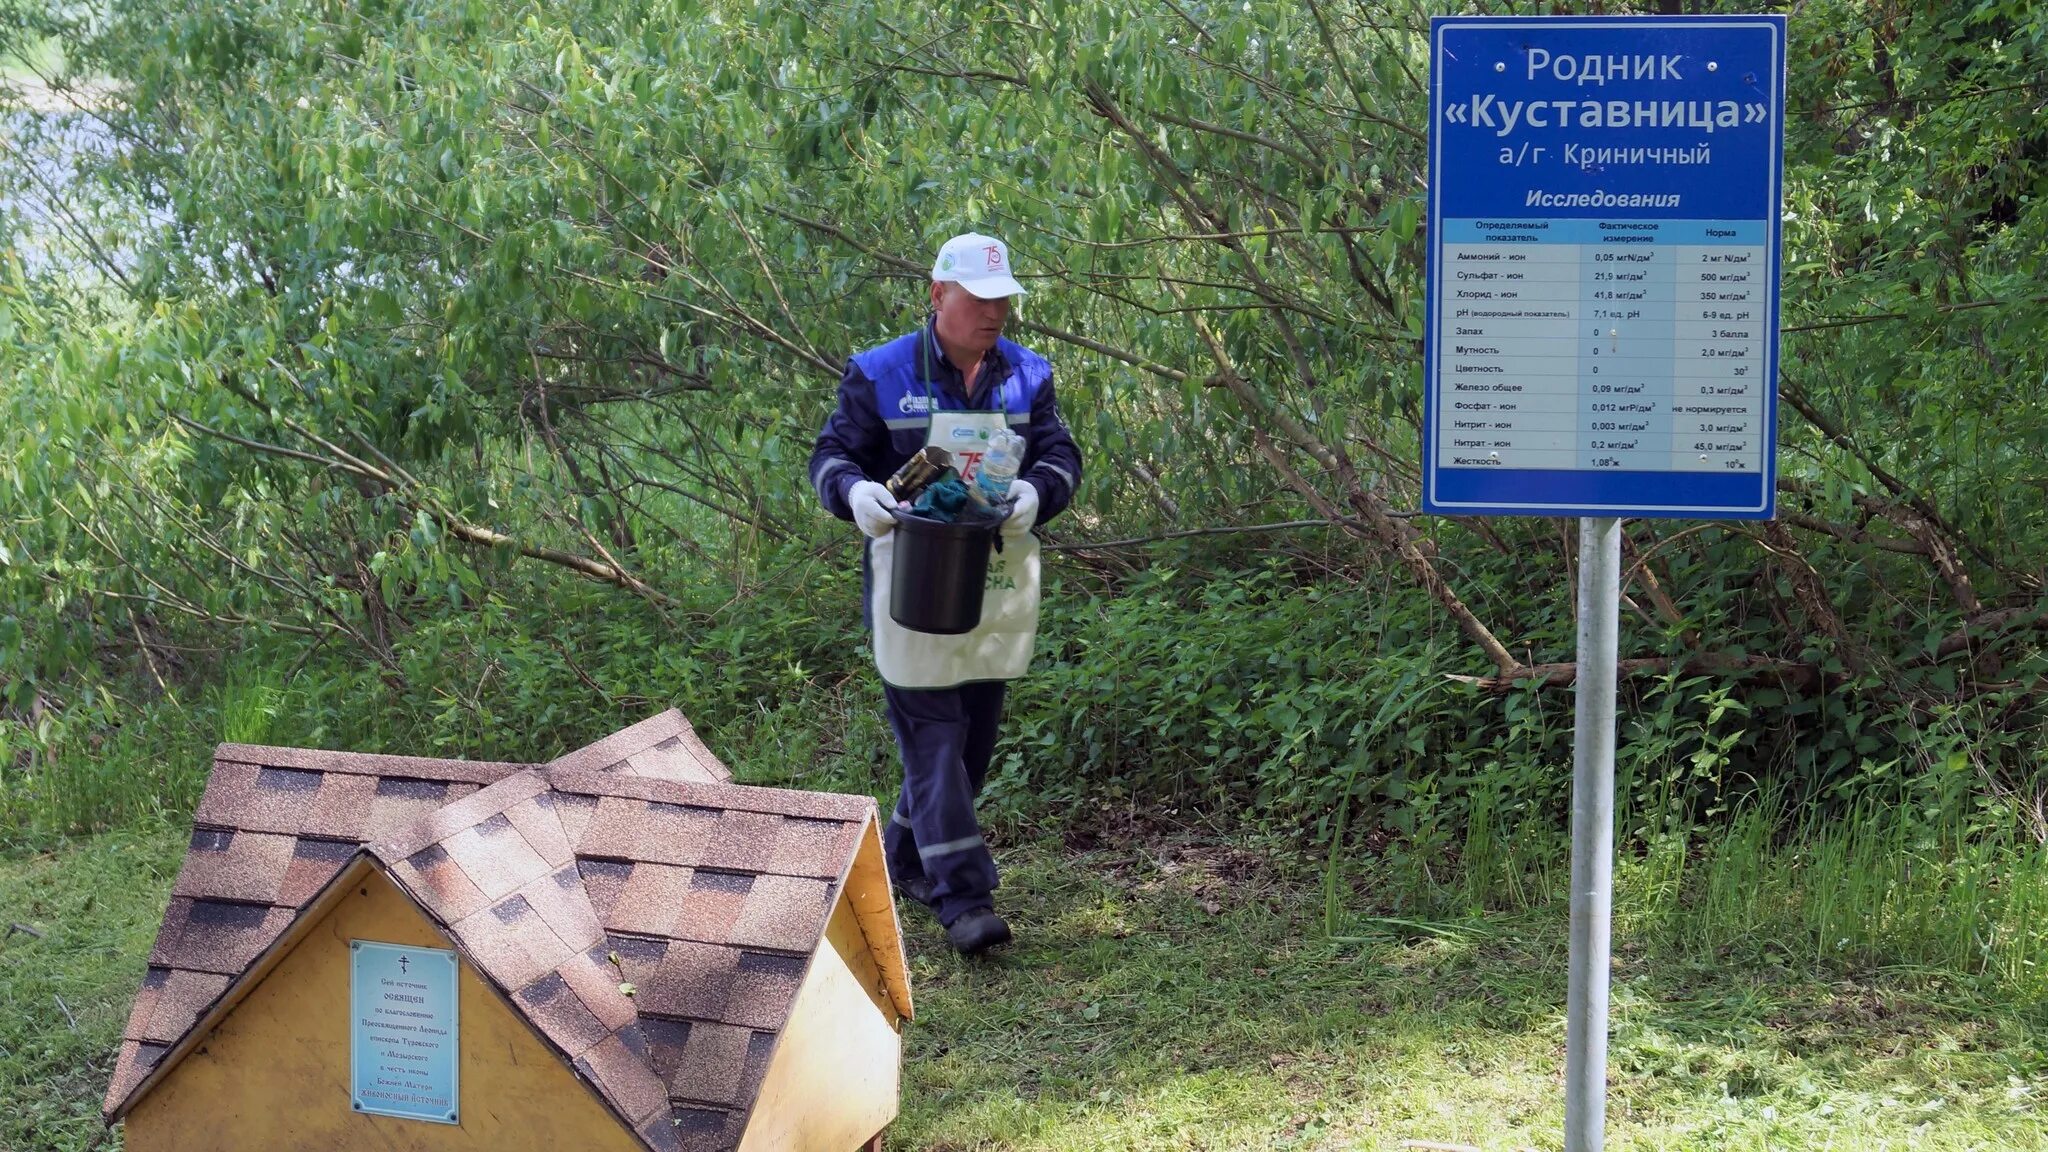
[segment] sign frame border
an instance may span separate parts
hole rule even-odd
[[[1777,387],[1779,364],[1784,174],[1784,126],[1788,20],[1784,14],[1681,16],[1432,16],[1430,32],[1430,110],[1424,341],[1421,505],[1425,514],[1451,516],[1508,515],[1745,520],[1775,520],[1779,418]],[[1454,29],[1537,28],[1558,29],[1641,28],[1650,26],[1768,30],[1776,74],[1768,90],[1773,109],[1768,171],[1770,215],[1767,221],[1767,336],[1764,350],[1765,416],[1761,504],[1752,506],[1604,504],[1592,503],[1545,504],[1494,500],[1450,502],[1437,500],[1436,419],[1440,404],[1438,312],[1442,287],[1441,165],[1444,76],[1439,64],[1445,32]],[[1679,473],[1601,472],[1571,468],[1571,473],[1624,477],[1632,475],[1675,475]]]

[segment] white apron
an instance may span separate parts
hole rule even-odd
[[[1032,534],[1004,536],[1001,551],[991,554],[980,623],[973,632],[960,635],[942,635],[912,631],[897,624],[889,615],[896,531],[869,542],[871,588],[869,608],[876,665],[885,684],[902,689],[948,688],[971,682],[1015,679],[1025,674],[1033,652],[1040,602],[1040,546]],[[985,441],[996,430],[1006,426],[1006,413],[999,411],[933,411],[927,441],[964,457],[963,479],[971,483],[980,459],[979,452],[958,452],[954,446],[971,440]]]

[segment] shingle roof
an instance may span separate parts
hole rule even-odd
[[[356,827],[371,854],[648,1146],[658,1152],[720,1152],[735,1148],[809,960],[876,813],[872,799],[737,786],[673,710],[544,766],[487,765],[223,746],[108,1092],[106,1113],[116,1119],[153,1065],[178,1043],[357,851],[339,815],[320,808],[336,774],[368,780]],[[875,953],[900,948],[887,895],[860,894]],[[908,990],[897,962],[891,993],[908,1016]],[[321,837],[304,833],[318,816]]]
[[[725,784],[731,780],[730,770],[712,754],[679,711],[671,709],[550,762],[548,769],[566,771],[606,771],[629,776]]]
[[[303,906],[337,873],[365,842],[397,831],[519,769],[521,765],[222,744],[195,816],[192,837],[127,1026],[106,1102],[110,1113],[140,1083],[168,1047],[176,1043],[258,954],[275,942]]]

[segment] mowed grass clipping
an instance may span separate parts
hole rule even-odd
[[[1445,921],[1358,919],[1342,944],[1322,938],[1323,895],[1312,877],[1289,873],[1239,845],[1156,836],[1121,849],[1077,850],[1050,840],[1006,848],[1002,906],[1019,930],[1019,943],[989,962],[959,961],[921,910],[903,909],[919,1015],[908,1028],[903,1107],[890,1147],[935,1150],[1399,1149],[1409,1139],[1471,1145],[1492,1152],[1561,1148],[1564,908]],[[1609,1140],[1610,1149],[2048,1149],[2048,1013],[2002,995],[2000,984],[1918,969],[1816,974],[1805,949],[1737,948],[1718,961],[1625,932],[1616,942]],[[80,1151],[92,1146],[113,1050],[186,839],[179,831],[110,833],[41,855],[0,861],[0,919],[44,934],[13,933],[0,942],[0,1149]]]

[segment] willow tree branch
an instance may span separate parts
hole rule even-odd
[[[1202,222],[1218,233],[1230,232],[1229,216],[1209,203],[1195,185],[1194,180],[1165,150],[1146,136],[1108,89],[1092,78],[1083,82],[1083,90],[1093,112],[1121,132],[1154,170],[1166,178],[1166,188],[1192,219]],[[1272,315],[1273,325],[1286,348],[1298,379],[1303,385],[1314,387],[1319,381],[1297,331],[1285,311],[1277,310]],[[1224,240],[1220,245],[1239,259],[1255,293],[1277,305],[1284,305],[1287,299],[1260,270],[1260,263],[1245,245],[1235,240]],[[1348,483],[1354,483],[1353,470],[1339,448],[1330,449],[1342,462],[1340,470]]]
[[[1847,542],[1905,555],[1928,556],[1928,546],[1923,541],[1898,539],[1870,532],[1866,529],[1848,527],[1806,514],[1781,510],[1778,517],[1788,524]]]
[[[490,548],[505,548],[520,556],[567,568],[591,579],[627,590],[661,603],[672,603],[672,599],[620,566],[550,547],[532,544],[490,528],[470,523],[450,511],[445,505],[380,468],[359,459],[298,422],[271,409],[270,417],[334,455],[326,457],[225,433],[179,416],[180,423],[197,431],[229,441],[256,452],[313,463],[357,477],[373,485],[378,492],[392,496],[407,510],[431,516],[450,535],[469,544]],[[255,396],[229,384],[244,400],[256,404]]]
[[[1929,315],[1944,315],[1989,308],[2048,303],[2048,293],[2027,296],[1937,305],[1920,312],[1891,312],[1832,318],[1807,324],[1784,327],[1781,331],[1785,333],[1816,332],[1900,320]]]
[[[1792,585],[1794,598],[1814,626],[1841,645],[1853,643],[1849,632],[1835,608],[1826,583],[1800,549],[1796,540],[1783,524],[1773,521],[1761,523],[1753,537],[1764,550],[1776,559]],[[1851,660],[1849,654],[1844,653],[1845,664]]]
[[[1294,146],[1273,138],[1180,114],[1154,110],[1150,114],[1157,119],[1202,133],[1218,135],[1256,145],[1286,156],[1310,171],[1320,171],[1321,167],[1314,159]]]
[[[1417,543],[1395,526],[1395,519],[1383,510],[1362,524],[1338,513],[1333,504],[1291,466],[1263,429],[1251,428],[1254,445],[1292,487],[1329,520],[1351,527],[1363,538],[1372,539],[1396,555],[1415,580],[1452,616],[1466,636],[1483,650],[1502,675],[1510,675],[1522,667],[1501,642],[1452,589]]]
[[[1861,450],[1842,428],[1815,407],[1799,388],[1780,385],[1780,395],[1826,438],[1868,470],[1894,497],[1910,505],[1948,538],[1966,549],[1991,568],[2004,574],[2022,587],[2037,590],[2042,587],[2040,578],[2031,574],[2014,572],[1947,522],[1931,504]]]
[[[1073,332],[1029,320],[1016,320],[1017,327],[1112,358],[1153,375],[1179,383],[1189,378],[1187,373],[1137,354]],[[928,270],[913,262],[882,250],[855,237],[839,226],[810,218],[769,204],[765,210],[781,219],[837,240],[879,264],[905,275],[923,277]]]

